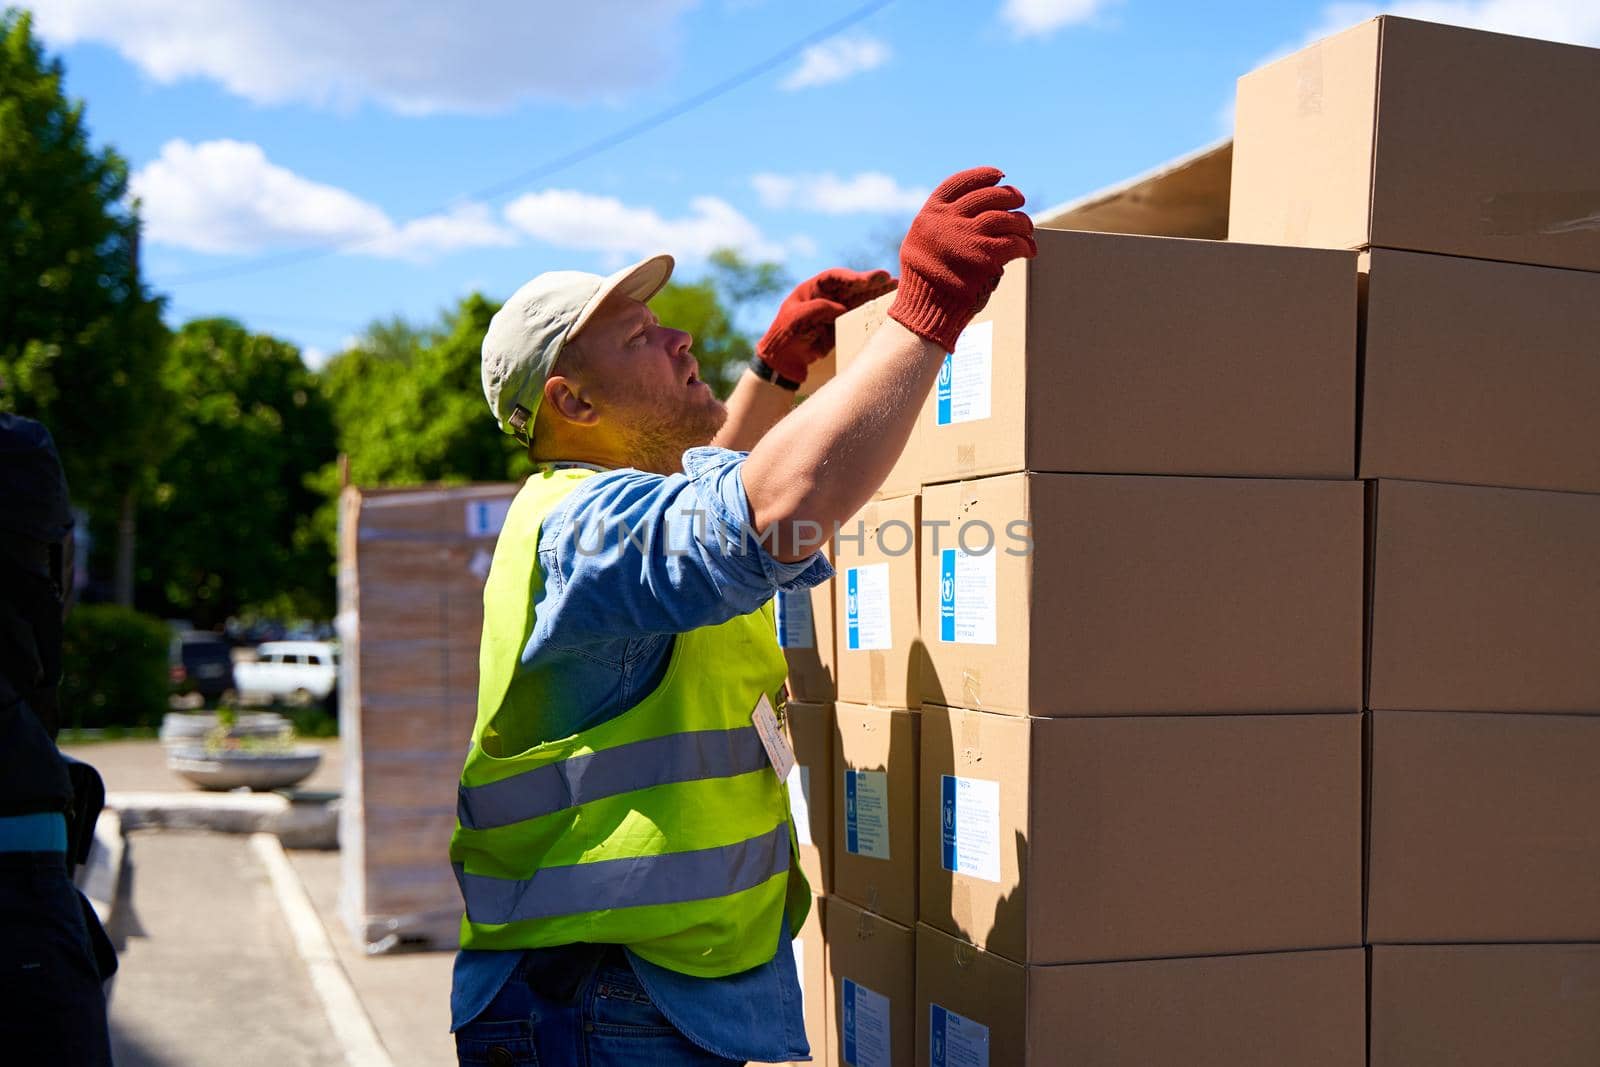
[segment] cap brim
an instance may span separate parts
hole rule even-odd
[[[617,294],[646,303],[662,289],[671,277],[675,262],[671,255],[662,254],[650,257],[616,272],[606,278],[580,311],[567,335],[569,340],[581,332],[589,320],[611,295]]]

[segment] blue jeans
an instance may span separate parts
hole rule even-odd
[[[660,1013],[638,980],[620,948],[607,947],[590,959],[576,958],[568,974],[530,974],[525,963],[520,965],[487,1008],[455,1033],[458,1061],[464,1067],[734,1067],[739,1063],[707,1051],[692,1043]]]

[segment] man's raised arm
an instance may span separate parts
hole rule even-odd
[[[1025,199],[1014,187],[996,185],[1003,173],[993,168],[976,168],[953,175],[937,188],[916,217],[902,246],[900,288],[885,323],[875,332],[856,361],[760,439],[741,469],[754,527],[765,536],[772,533],[773,555],[782,561],[800,560],[815,550],[818,530],[825,536],[866,502],[882,483],[907,442],[922,402],[935,380],[944,357],[972,317],[984,306],[1008,260],[1036,255],[1031,221],[1019,210]]]
[[[843,313],[895,289],[895,280],[885,271],[864,272],[833,267],[802,282],[785,298],[767,332],[759,341],[748,369],[741,377],[727,403],[728,418],[712,444],[739,451],[749,451],[793,408],[795,395],[808,378],[812,367],[835,348],[835,320]]]

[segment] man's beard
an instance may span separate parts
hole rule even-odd
[[[691,448],[708,445],[726,421],[727,411],[721,403],[681,408],[674,412],[655,411],[634,417],[628,427],[628,453],[637,469],[665,475],[682,472],[682,453]]]

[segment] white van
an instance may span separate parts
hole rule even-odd
[[[313,700],[325,701],[337,684],[338,662],[336,649],[331,643],[314,641],[280,641],[264,643],[258,647],[256,661],[241,661],[234,665],[235,685],[242,696],[269,697],[279,700],[304,704]]]

